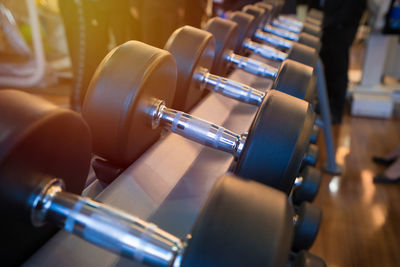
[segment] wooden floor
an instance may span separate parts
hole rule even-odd
[[[400,266],[400,185],[377,185],[372,182],[373,176],[385,169],[371,162],[372,155],[383,155],[400,142],[400,119],[384,120],[346,116],[342,125],[334,127],[337,147],[336,159],[342,166],[343,170],[341,176],[335,176],[324,174],[320,191],[315,203],[323,209],[323,220],[320,232],[314,245],[311,250],[315,254],[324,258],[328,266],[332,267],[339,266]],[[322,152],[319,164],[324,161],[323,138],[320,138],[319,143]]]

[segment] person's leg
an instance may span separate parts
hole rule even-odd
[[[328,94],[333,123],[341,123],[345,104],[348,82],[349,52],[350,47],[354,39],[358,25],[353,25],[341,28],[337,28],[333,27],[329,29],[325,29],[323,34],[322,41],[321,58],[324,63]]]
[[[390,165],[399,158],[400,158],[400,144],[395,147],[395,148],[385,155],[383,156],[373,156],[373,158],[372,158],[374,162],[383,165],[388,166]]]
[[[348,53],[346,47],[341,40],[342,33],[336,29],[330,29],[325,31],[322,40],[321,58],[324,64],[328,95],[331,113],[332,115],[332,122],[335,124],[341,122],[342,114],[342,110],[344,106],[344,102],[347,86]]]
[[[385,172],[374,177],[373,181],[375,182],[373,183],[399,183],[400,181],[400,158],[399,158],[391,164],[389,168],[385,170]]]

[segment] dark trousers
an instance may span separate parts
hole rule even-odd
[[[348,81],[349,53],[349,50],[356,34],[358,26],[358,25],[353,25],[341,27],[337,27],[325,28],[322,38],[322,48],[320,54],[322,60],[324,64],[328,94],[333,123],[340,123],[342,119],[345,104]]]

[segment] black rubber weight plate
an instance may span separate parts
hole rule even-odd
[[[288,53],[288,59],[290,59],[306,65],[311,67],[314,69],[318,60],[318,55],[315,49],[306,45],[298,43],[293,43],[292,47],[291,48]]]
[[[237,23],[239,32],[235,49],[235,53],[237,53],[242,55],[246,51],[243,47],[243,43],[245,39],[251,37],[250,34],[252,23],[255,17],[251,15],[240,11],[236,11],[235,13],[234,11],[229,19]]]
[[[312,98],[314,92],[314,88],[315,84],[312,82],[313,72],[312,68],[300,63],[296,62],[292,60],[285,60],[281,65],[278,72],[278,75],[273,84],[272,88],[298,98],[303,99],[309,102]]]
[[[27,204],[31,199],[32,188],[36,188],[39,181],[32,176],[46,176],[62,178],[65,182],[67,190],[76,194],[80,194],[84,187],[89,169],[91,156],[91,141],[89,129],[80,115],[69,110],[59,108],[42,99],[23,92],[8,90],[1,90],[0,95],[0,200],[0,208],[2,212],[2,225],[0,234],[7,243],[2,250],[2,263],[6,265],[19,265],[49,238],[57,230],[52,227],[33,228],[30,224],[30,219]]]
[[[266,95],[253,121],[248,134],[245,146],[239,158],[234,172],[239,176],[255,180],[262,183],[283,191],[289,194],[295,178],[298,173],[302,159],[308,145],[315,116],[310,105],[304,101],[275,90],[271,90]]]
[[[315,198],[318,193],[320,186],[322,178],[322,172],[315,168],[310,166],[306,166],[301,172],[300,175],[303,179],[301,185],[293,190],[292,198],[294,204],[298,205],[305,201],[312,202]]]
[[[292,248],[293,251],[308,250],[312,246],[319,231],[320,226],[322,218],[322,213],[320,208],[314,205],[304,201],[298,209],[297,214],[299,219],[295,228],[295,234]]]
[[[116,48],[108,54],[98,67],[90,84],[85,99],[82,112],[92,131],[94,142],[94,152],[117,165],[126,166],[132,163],[158,139],[161,129],[152,130],[151,125],[151,119],[147,112],[150,104],[155,99],[164,100],[167,106],[172,104],[176,83],[176,65],[173,56],[166,51],[135,41],[130,41]]]
[[[251,30],[249,33],[249,37],[252,39],[256,31],[260,26],[265,17],[265,10],[256,6],[252,5],[247,5],[243,7],[242,11],[246,13],[254,16],[254,20],[252,22]]]
[[[238,36],[238,27],[236,23],[230,20],[223,19],[218,17],[216,17],[209,20],[205,28],[205,30],[213,34],[215,40],[216,46],[215,56],[213,66],[211,70],[212,73],[217,75],[224,76],[227,74],[229,63],[225,58],[225,57],[229,52],[234,50]]]
[[[310,34],[319,38],[321,38],[322,34],[322,32],[321,28],[315,25],[309,24],[311,23],[304,22],[303,24],[303,28],[302,32],[304,32]]]
[[[186,112],[188,112],[202,97],[203,93],[199,86],[199,82],[194,79],[194,75],[202,68],[209,70],[211,70],[213,64],[215,53],[215,41],[211,33],[189,26],[184,26],[175,31],[168,40],[164,48],[170,52],[175,58],[178,72],[176,89],[176,93],[173,104],[173,108]]]
[[[319,54],[321,47],[321,42],[319,38],[314,36],[303,32],[299,34],[299,38],[298,43],[303,44],[305,45],[314,48]]]
[[[183,260],[182,266],[280,266],[286,266],[290,249],[293,232],[293,208],[288,204],[287,197],[279,191],[261,185],[253,181],[243,180],[230,175],[225,175],[218,180],[208,198],[203,208],[192,231],[192,237],[189,241]]]
[[[264,16],[264,20],[262,26],[264,26],[270,20],[273,10],[273,6],[269,4],[263,2],[259,2],[255,4],[258,7],[264,9],[265,14]]]

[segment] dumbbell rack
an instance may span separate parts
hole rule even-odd
[[[183,237],[189,233],[207,195],[217,178],[227,170],[232,162],[233,156],[192,142],[173,134],[167,134],[155,144],[102,192],[95,199],[136,215],[143,219],[149,220],[178,237]],[[27,266],[33,265],[38,266],[126,266],[143,266],[115,255],[88,243],[76,237],[60,231],[40,249],[26,262]],[[237,132],[243,132],[247,131],[258,107],[240,103],[217,94],[210,94],[190,112],[194,115],[224,126]],[[272,83],[268,80],[259,78],[241,71],[232,72],[231,78],[259,88],[269,88]],[[99,186],[92,184],[87,190],[92,196]]]

